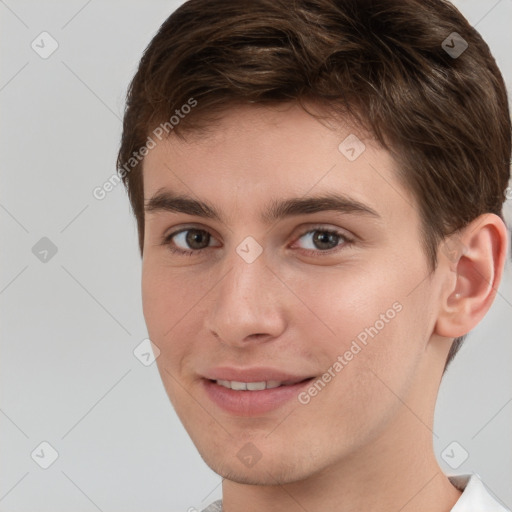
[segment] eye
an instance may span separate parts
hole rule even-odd
[[[309,252],[313,251],[313,255],[321,255],[321,253],[329,252],[337,247],[351,244],[354,241],[343,232],[336,230],[329,229],[321,227],[315,227],[302,234],[298,239],[305,241],[302,248]]]
[[[353,243],[353,239],[348,236],[343,232],[319,226],[315,226],[302,234],[297,240],[304,240],[302,250],[309,255],[316,256],[331,254],[340,250],[344,247]],[[206,249],[216,245],[209,243],[214,239],[210,233],[204,229],[194,228],[185,228],[171,233],[164,237],[162,244],[167,246],[168,250],[175,254],[190,256],[200,254]]]
[[[169,234],[163,239],[163,244],[168,246],[168,248],[171,252],[184,255],[191,255],[200,253],[205,249],[210,246],[210,241],[214,238],[206,230],[194,228],[187,228]]]

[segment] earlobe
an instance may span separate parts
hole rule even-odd
[[[480,322],[491,306],[496,295],[501,279],[507,251],[507,232],[505,224],[496,214],[482,214],[461,231],[445,240],[438,254],[440,271],[445,274],[445,285],[440,299],[439,313],[434,332],[442,337],[455,338],[467,334]]]

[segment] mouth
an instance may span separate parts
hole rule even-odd
[[[313,381],[316,377],[281,379],[249,381],[203,378],[202,382],[204,391],[209,401],[217,407],[231,415],[248,417],[253,416],[262,416],[275,410],[282,409],[286,406],[297,402],[299,393]]]

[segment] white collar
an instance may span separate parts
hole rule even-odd
[[[472,474],[465,474],[448,476],[451,483],[458,489],[463,491],[459,499],[450,512],[512,512],[497,500],[485,486],[481,478],[476,472]]]

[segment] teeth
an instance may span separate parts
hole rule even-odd
[[[247,390],[247,383],[234,381],[231,381],[231,388],[235,390]]]
[[[232,381],[222,380],[216,380],[216,383],[224,387],[238,391],[241,390],[257,391],[267,389],[272,389],[281,386],[283,382],[277,381],[245,382]]]
[[[255,382],[247,383],[246,385],[246,389],[251,391],[255,391],[262,390],[266,389],[266,382],[264,381],[262,382]]]

